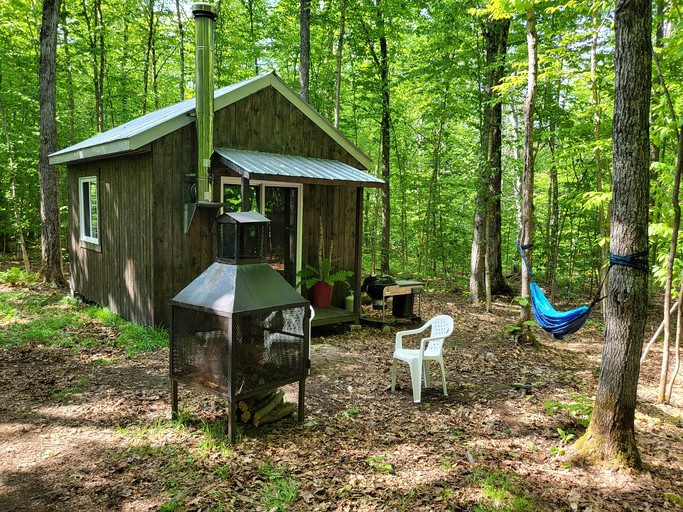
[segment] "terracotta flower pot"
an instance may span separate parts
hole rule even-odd
[[[312,286],[313,294],[313,304],[315,307],[324,308],[330,307],[333,289],[333,287],[327,283],[323,281],[319,281]]]

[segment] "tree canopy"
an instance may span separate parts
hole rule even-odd
[[[374,160],[377,175],[382,167],[383,94],[389,94],[390,235],[388,243],[389,270],[399,276],[417,276],[453,287],[469,275],[472,233],[483,154],[481,140],[487,96],[482,93],[488,72],[482,26],[491,17],[509,19],[508,46],[503,76],[494,98],[502,103],[501,262],[505,274],[520,269],[516,243],[519,231],[521,173],[523,166],[523,107],[527,86],[526,11],[531,2],[462,2],[454,0],[358,1],[327,0],[310,4],[310,65],[309,103],[329,119],[334,119],[337,62],[340,74],[339,128]],[[611,124],[614,95],[614,5],[594,0],[562,3],[534,2],[538,48],[538,86],[534,120],[535,273],[556,286],[561,297],[590,296],[598,284],[605,257],[606,217],[611,191]],[[193,95],[193,29],[189,2],[125,0],[62,1],[57,48],[57,111],[59,148]],[[40,230],[38,173],[39,123],[38,67],[41,4],[24,0],[0,1],[0,191],[0,250],[18,253],[18,223],[29,244],[37,246]],[[293,0],[217,0],[216,83],[217,88],[272,69],[298,91],[300,2]],[[653,80],[652,119],[651,227],[653,275],[663,284],[673,219],[671,199],[677,151],[676,125],[682,109],[680,53],[682,20],[677,4],[663,1],[656,11],[653,33],[661,80]],[[367,191],[364,265],[368,272],[380,268],[382,255],[382,196]],[[382,85],[380,42],[386,40],[387,84]],[[667,102],[662,84],[667,84],[672,108]]]

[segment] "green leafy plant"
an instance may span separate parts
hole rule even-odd
[[[36,275],[25,271],[17,267],[12,267],[4,272],[0,272],[0,282],[3,282],[12,286],[22,286],[26,284],[32,283],[37,281],[38,279]]]
[[[386,456],[382,455],[370,457],[365,460],[371,467],[374,471],[381,472],[390,472],[394,469],[391,463],[386,462]]]
[[[543,406],[546,413],[552,416],[558,412],[565,411],[572,420],[577,424],[584,427],[588,427],[593,410],[593,400],[585,395],[580,395],[572,392],[571,396],[573,401],[569,403],[562,403],[557,401],[545,400]]]
[[[475,511],[529,511],[538,509],[536,508],[526,492],[518,483],[518,477],[500,471],[479,467],[467,478],[470,483],[481,487],[481,491],[482,499],[471,509]]]
[[[259,468],[259,473],[267,479],[262,485],[261,494],[263,504],[268,511],[276,511],[278,512],[287,510],[287,505],[293,502],[298,497],[299,488],[297,484],[285,471],[268,463]]]
[[[362,411],[361,410],[359,406],[355,404],[354,405],[345,411],[341,412],[340,415],[343,418],[347,419],[354,415],[358,414]]]
[[[321,217],[319,231],[318,258],[318,267],[307,264],[297,273],[298,281],[297,286],[303,283],[309,289],[318,282],[322,281],[331,286],[338,282],[344,283],[348,285],[348,278],[353,275],[353,271],[341,270],[334,270],[334,265],[337,260],[332,258],[334,245],[334,241],[330,239],[327,251],[324,245],[325,235],[322,219]]]
[[[559,446],[550,448],[550,452],[556,455],[561,456],[565,454],[565,450],[564,447],[569,444],[571,440],[575,437],[574,434],[565,432],[564,430],[558,427],[557,431],[563,443]]]
[[[309,289],[318,282],[322,281],[332,286],[337,282],[348,284],[348,278],[352,276],[354,272],[343,270],[333,271],[333,265],[335,260],[326,259],[320,260],[318,268],[308,264],[296,274],[300,279],[297,285],[303,284]]]

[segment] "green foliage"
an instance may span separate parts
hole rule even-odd
[[[59,297],[55,295],[44,295],[39,292],[26,289],[21,289],[16,291],[0,294],[0,317],[3,321],[0,325],[0,346],[10,346],[36,342],[53,347],[89,347],[111,344],[125,348],[127,357],[132,358],[169,346],[168,334],[165,329],[145,327],[124,320],[105,308],[85,304],[71,297]],[[84,336],[81,331],[85,325],[94,321],[113,329],[113,337],[105,335],[98,339]]]
[[[391,463],[386,462],[386,456],[382,455],[367,458],[366,461],[374,471],[379,472],[393,472],[394,469]]]
[[[489,470],[483,467],[478,467],[468,478],[469,484],[481,487],[482,499],[471,509],[479,512],[498,511],[520,512],[536,510],[534,504],[523,489],[518,484],[518,477],[496,470]]]
[[[539,3],[528,0],[494,0],[478,4],[446,0],[436,2],[346,2],[344,37],[341,52],[340,130],[372,158],[371,173],[379,166],[379,122],[383,98],[378,63],[379,35],[387,36],[391,120],[390,187],[391,195],[390,272],[399,277],[419,277],[447,290],[469,273],[473,218],[483,152],[481,145],[485,60],[481,32],[490,17],[512,19],[503,85],[498,88],[506,109],[503,126],[502,255],[504,272],[519,264],[516,249],[518,179],[523,141],[520,118],[526,85],[527,60],[523,16],[533,5],[539,36],[539,86],[536,108],[535,273],[549,282],[553,278],[559,297],[591,297],[600,267],[605,263],[600,249],[609,241],[600,232],[599,211],[610,208],[611,128],[614,90],[612,3]],[[58,45],[57,108],[60,143],[64,147],[98,133],[95,92],[102,91],[103,131],[146,113],[193,96],[193,23],[181,6],[182,35],[173,3],[104,2],[101,6],[101,20],[95,22],[94,3],[62,5]],[[0,193],[0,252],[17,253],[17,226],[21,227],[30,246],[37,247],[41,224],[38,179],[38,68],[40,3],[18,0],[0,3],[0,60],[2,64],[0,90]],[[219,88],[273,68],[296,91],[298,84],[299,4],[294,0],[221,0],[215,35],[215,84]],[[659,80],[654,80],[650,116],[653,147],[659,148],[660,159],[652,166],[651,209],[656,284],[660,284],[666,271],[662,258],[668,251],[673,215],[671,196],[676,155],[675,123]],[[340,1],[311,3],[311,65],[310,104],[328,119],[333,119],[338,40],[340,29]],[[683,75],[679,65],[682,31],[675,9],[669,9],[662,20],[670,28],[654,48],[676,113],[683,108]],[[368,273],[378,268],[381,242],[381,190],[364,191],[363,266]],[[550,169],[557,174],[558,218],[552,218]],[[65,172],[60,172],[63,225],[67,226]],[[602,170],[602,191],[598,190],[596,165],[598,149]],[[589,50],[596,38],[596,69],[591,71]],[[344,283],[351,275],[340,275],[330,267],[326,273]],[[315,283],[313,269],[306,268],[308,284]],[[556,222],[560,234],[553,238],[549,226]]]
[[[545,400],[543,406],[546,413],[552,416],[560,412],[564,412],[578,425],[584,427],[588,427],[593,410],[594,400],[586,395],[580,395],[577,393],[572,393],[571,396],[573,401],[568,403],[564,403],[552,400]]]
[[[261,498],[263,506],[270,511],[279,512],[288,510],[288,505],[294,502],[298,496],[299,490],[298,484],[288,475],[287,471],[277,467],[268,462],[259,468],[259,472],[265,479],[261,488]]]
[[[13,286],[22,286],[28,284],[37,282],[38,278],[35,274],[28,272],[17,267],[12,267],[4,272],[0,272],[0,282]]]
[[[302,270],[297,273],[299,280],[297,286],[303,283],[309,289],[318,282],[322,281],[332,286],[338,282],[348,285],[348,280],[353,274],[353,272],[344,270],[333,271],[333,261],[329,259],[322,259],[318,267],[307,264]]]

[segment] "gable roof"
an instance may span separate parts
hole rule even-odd
[[[93,159],[102,158],[144,150],[146,145],[195,121],[195,97],[155,111],[49,155],[49,160],[52,165],[73,163]],[[333,139],[367,169],[371,166],[370,158],[316,111],[286,84],[275,72],[273,71],[214,91],[214,111],[221,109],[269,86],[273,87],[300,110],[303,114]]]

